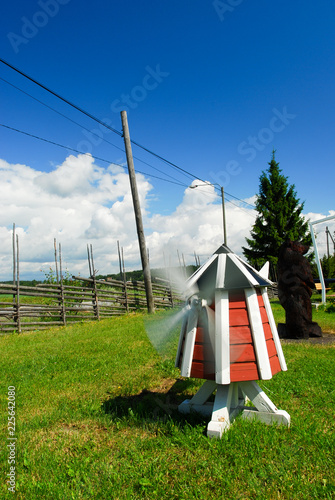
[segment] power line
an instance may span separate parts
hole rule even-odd
[[[49,88],[28,75],[14,66],[4,60],[0,57],[0,62],[1,62],[35,84],[47,91],[49,93],[53,95],[67,104],[80,112],[98,123],[103,126],[109,129],[113,132],[122,137],[122,132],[119,131],[110,126],[87,111],[68,100]]]
[[[124,169],[124,165],[119,164],[115,162],[93,155],[90,153],[86,153],[78,150],[55,142],[35,135],[0,123],[0,126],[15,132],[26,135],[28,136],[62,148],[68,150],[73,151],[79,154],[92,156],[91,157],[104,162],[118,166]],[[166,179],[141,171],[137,169],[137,173],[161,180],[167,182],[171,183],[185,187],[186,185],[176,181],[172,181],[168,179]]]
[[[122,133],[101,120],[79,106],[73,103],[67,99],[59,95],[59,94],[17,68],[11,64],[0,58],[0,62],[1,62],[13,70],[40,87],[64,102],[75,109],[101,125],[106,128],[117,134],[118,136],[122,137]],[[135,141],[131,140],[132,144],[133,144],[160,160],[164,162],[170,166],[182,172],[186,175],[193,179],[197,179],[205,183],[205,181],[197,176],[180,167],[174,163],[159,155]],[[225,193],[231,196],[244,203],[247,203],[242,200],[228,193]],[[151,168],[155,168],[148,164]],[[48,106],[50,109],[54,109]],[[218,188],[214,186],[217,190]]]
[[[103,140],[119,150],[123,152],[124,152],[124,149],[116,145],[109,141],[105,138],[100,136],[93,131],[87,128],[66,115],[62,113],[54,108],[33,96],[19,87],[13,84],[5,79],[1,77],[0,76],[0,80],[11,86],[22,93],[34,100],[40,104],[61,116],[67,120],[78,126],[98,138]]]
[[[60,144],[55,142],[35,135],[15,128],[2,124],[0,124],[0,126],[8,129],[28,136],[51,144],[68,150],[73,151],[79,154],[84,154],[84,155],[88,154],[94,158],[101,161],[111,164],[111,163],[120,167],[124,168],[124,166],[104,159],[93,155],[89,153],[85,153],[76,149],[66,146]]]
[[[56,92],[52,90],[32,77],[28,75],[11,64],[0,58],[0,62],[4,64],[19,74],[32,82],[64,102],[75,109],[118,135],[122,138],[122,132],[115,129],[101,120],[79,106],[73,103],[67,99],[61,96]],[[182,168],[173,163],[140,144],[135,141],[131,140],[132,144],[133,144],[157,158],[174,168],[193,178],[198,178],[193,174]],[[203,182],[205,182],[201,179],[198,179]]]
[[[22,89],[4,79],[4,78],[0,77],[0,81],[1,80],[32,99],[51,110],[64,118],[90,133],[91,134],[116,148],[124,153],[124,148],[117,146],[105,138],[100,136],[93,131],[89,129],[62,113],[40,100],[30,94]],[[178,183],[176,179],[165,172],[163,172],[159,169],[139,158],[135,156],[132,157],[142,163],[157,171],[173,180],[173,183]],[[94,157],[98,159],[98,157]]]

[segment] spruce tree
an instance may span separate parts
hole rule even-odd
[[[272,269],[276,268],[280,246],[285,240],[289,239],[294,241],[298,240],[308,245],[312,243],[309,231],[308,223],[301,215],[304,205],[297,197],[294,185],[289,185],[287,177],[283,175],[278,163],[275,160],[275,151],[273,151],[271,160],[267,171],[263,171],[260,177],[259,193],[255,204],[258,214],[251,231],[251,238],[246,238],[249,248],[243,247],[243,254],[253,267],[260,268],[265,262],[269,261]]]

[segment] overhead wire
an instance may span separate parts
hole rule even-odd
[[[92,130],[90,130],[66,115],[60,112],[54,108],[33,96],[19,87],[9,82],[0,76],[0,80],[6,83],[22,93],[26,95],[42,105],[78,126],[82,129],[85,130],[99,139],[111,145],[124,153],[124,149],[116,145],[108,140],[104,137],[102,137]],[[173,180],[174,183],[177,183],[176,179],[165,172],[164,172],[145,161],[133,155],[133,158],[142,163],[157,171]]]
[[[0,126],[10,130],[18,133],[23,134],[36,139],[62,148],[68,150],[84,155],[88,155],[100,161],[101,161],[118,166],[124,169],[125,167],[124,165],[93,155],[90,153],[83,152],[73,148],[55,142],[27,132],[9,126],[4,124],[0,124]],[[137,169],[136,172],[146,176],[158,179],[167,182],[179,185],[185,187],[186,185],[178,182],[167,179],[162,178],[146,172],[141,171]]]
[[[65,98],[45,85],[39,82],[34,78],[28,75],[22,71],[6,61],[0,57],[0,62],[13,70],[22,76],[46,91],[88,117],[98,123],[102,126],[110,130],[116,134],[121,137],[123,136],[122,132],[109,125],[92,114],[69,100]],[[138,147],[160,160],[164,162],[173,168],[194,179],[197,179],[205,183],[207,182],[195,175],[163,157],[155,153],[151,150],[140,144],[137,141],[131,140],[132,144]],[[233,195],[229,195],[233,197],[239,201],[247,203]],[[217,189],[220,189],[214,185],[216,184],[212,185]],[[53,108],[52,108],[47,105],[50,109],[54,109]],[[152,168],[156,168],[148,164]],[[167,175],[164,171],[164,175]],[[91,133],[93,131],[88,131]]]
[[[110,130],[121,137],[123,136],[123,133],[112,127],[89,112],[65,98],[45,85],[39,82],[34,78],[30,76],[6,61],[0,57],[0,62],[13,70],[30,81],[46,91],[64,102],[70,106],[98,123],[104,127]],[[131,140],[132,144],[133,144],[157,158],[176,169],[191,177],[192,178],[196,178],[196,176],[159,155],[135,141]],[[202,179],[198,179],[203,181]]]
[[[0,126],[5,128],[25,135],[51,144],[62,148],[67,150],[75,152],[79,154],[88,154],[92,156],[94,158],[101,161],[108,163],[113,163],[113,164],[121,167],[124,168],[124,166],[104,159],[91,154],[92,153],[85,153],[76,149],[72,148],[68,146],[65,146],[55,142],[27,132],[9,126],[4,124],[0,124]]]

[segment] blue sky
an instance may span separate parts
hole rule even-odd
[[[266,169],[273,149],[284,173],[296,187],[298,197],[305,202],[304,213],[312,218],[333,214],[334,162],[332,149],[334,133],[334,29],[335,7],[332,1],[250,1],[246,0],[198,1],[117,1],[42,0],[10,2],[1,7],[0,34],[3,59],[121,132],[120,109],[127,109],[131,139],[194,175],[190,177],[134,146],[135,168],[147,174],[142,179],[146,232],[152,237],[151,247],[162,253],[176,226],[186,231],[195,221],[203,229],[190,231],[189,241],[182,231],[174,244],[189,256],[195,251],[203,256],[216,249],[220,227],[220,200],[210,188],[186,189],[195,178],[223,185],[226,191],[229,244],[239,253],[255,217],[251,208],[231,196],[250,202],[258,190],[260,173]],[[6,173],[0,188],[4,193],[10,184],[12,196],[0,215],[1,238],[7,239],[12,223],[16,222],[23,239],[38,238],[38,226],[47,241],[52,235],[67,242],[69,266],[81,270],[82,250],[75,261],[63,218],[55,213],[53,226],[49,231],[47,220],[40,216],[56,205],[55,196],[61,196],[71,211],[70,200],[56,177],[66,170],[69,187],[77,192],[76,204],[83,202],[88,186],[100,188],[100,204],[92,206],[76,242],[80,247],[89,236],[97,248],[97,255],[108,260],[107,243],[104,239],[104,228],[117,237],[106,219],[115,215],[126,194],[122,189],[109,197],[101,195],[108,163],[97,160],[82,169],[88,183],[85,188],[78,164],[79,185],[71,185],[71,167],[64,163],[72,152],[0,127],[1,157]],[[1,115],[0,123],[119,164],[125,164],[122,138],[94,122],[0,63],[0,77],[76,122],[78,126],[0,79]],[[35,176],[45,180],[33,184],[47,190],[33,195],[45,203],[32,212],[32,199],[23,202],[25,189],[14,189],[21,182],[26,183]],[[136,239],[129,219],[127,230],[118,230],[129,250],[130,266],[136,267]],[[11,177],[11,165],[26,165],[26,170]],[[47,262],[47,247],[37,263],[41,266]],[[110,272],[116,264],[114,256],[107,266]],[[152,175],[165,178],[178,184],[161,181]],[[34,256],[27,256],[27,271]],[[104,220],[100,233],[97,217]],[[99,139],[88,131],[98,131]],[[204,209],[209,220],[202,220]],[[120,226],[121,217],[112,227]],[[190,213],[185,223],[184,212]]]

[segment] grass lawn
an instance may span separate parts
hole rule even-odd
[[[157,320],[166,318],[163,312],[153,316],[137,314],[43,331],[2,337],[0,365],[1,393],[1,474],[0,497],[29,500],[44,499],[256,499],[335,499],[335,426],[334,422],[335,384],[335,345],[283,344],[288,371],[260,384],[275,404],[291,414],[291,428],[278,427],[237,419],[220,441],[206,438],[207,421],[197,416],[181,416],[175,407],[186,398],[195,393],[203,381],[181,378],[174,366],[175,338],[171,338],[165,350],[167,356],[163,360],[148,340],[145,328],[147,322],[150,332],[162,326]],[[15,453],[16,493],[8,492],[6,480],[9,469],[7,386],[15,386],[16,447]],[[335,315],[322,312],[317,320],[324,331],[335,331]],[[284,319],[280,306],[274,302],[273,306],[277,322]]]

